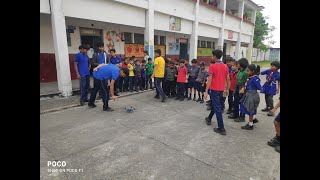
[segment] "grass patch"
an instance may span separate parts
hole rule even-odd
[[[251,62],[253,63],[251,64],[260,65],[261,68],[270,68],[270,65],[272,61],[259,61],[257,62]]]

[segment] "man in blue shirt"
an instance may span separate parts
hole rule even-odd
[[[122,59],[118,56],[115,55],[116,51],[115,49],[111,49],[110,52],[111,56],[110,61],[110,63],[115,65],[119,67],[120,69],[122,66]],[[115,83],[115,89],[116,87],[115,91],[116,90],[115,92],[118,97],[118,94],[120,87],[119,79],[117,79]]]
[[[88,49],[89,51],[89,46],[85,45],[81,45],[80,47],[79,45],[80,52],[75,55],[74,63],[74,67],[76,72],[77,78],[80,79],[80,95],[81,93],[80,100],[80,105],[82,106],[84,103],[89,101],[88,98],[88,91],[90,83],[90,69],[89,58],[87,54]]]
[[[115,96],[114,89],[115,80],[120,76],[124,77],[129,75],[129,70],[126,68],[119,68],[118,66],[111,64],[101,64],[94,68],[93,71],[94,83],[94,87],[91,93],[90,100],[88,104],[89,108],[93,108],[97,106],[94,103],[96,96],[96,95],[99,90],[99,94],[102,96],[103,106],[103,111],[114,111],[108,106],[109,96],[108,81],[111,80],[110,85],[110,89],[111,99],[115,101],[116,100],[118,99],[118,96]]]

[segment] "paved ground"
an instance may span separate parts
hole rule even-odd
[[[219,179],[223,180],[236,179],[280,179],[280,154],[265,143],[274,136],[273,117],[266,116],[260,109],[264,108],[264,96],[261,96],[261,103],[257,117],[260,121],[253,131],[244,131],[239,128],[246,123],[237,123],[227,118],[227,114],[223,115],[227,133],[225,137],[213,132],[212,128],[218,126],[214,117],[212,126],[207,126],[204,122],[204,117],[208,115],[209,111],[205,110],[205,105],[191,101],[178,102],[170,99],[164,104],[153,98],[155,92],[146,92],[141,94],[125,97],[116,102],[110,102],[110,106],[116,110],[112,112],[102,112],[102,104],[98,103],[96,109],[89,109],[85,106],[72,108],[64,110],[40,115],[40,138],[40,175],[41,179],[142,179]],[[48,172],[47,161],[51,160],[66,161],[66,165],[63,169],[83,169],[83,172],[68,172],[52,173]],[[124,106],[132,106],[137,109],[133,114],[125,113]]]

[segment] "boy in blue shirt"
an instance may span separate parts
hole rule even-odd
[[[122,66],[122,59],[118,56],[115,55],[116,51],[115,49],[111,49],[110,52],[111,55],[110,59],[110,63],[115,65],[119,67],[120,69]],[[115,83],[115,93],[118,97],[118,94],[120,87],[119,79],[117,79]]]
[[[278,71],[280,68],[280,62],[276,61],[275,61],[271,63],[271,68],[262,72],[261,71],[261,75],[266,75],[266,81],[262,87],[260,93],[264,93],[265,94],[266,108],[264,109],[262,109],[262,111],[267,112],[273,109],[274,108],[273,103],[273,97],[274,95],[279,93],[280,91],[280,72]],[[278,86],[276,85],[277,83],[278,81]]]
[[[116,100],[118,99],[118,96],[115,96],[114,90],[115,88],[115,80],[119,78],[119,76],[123,77],[128,76],[129,72],[127,68],[119,68],[118,66],[111,64],[100,64],[100,65],[93,69],[94,87],[91,93],[90,100],[88,104],[89,108],[93,108],[97,106],[94,104],[96,97],[97,92],[99,91],[99,93],[102,97],[103,105],[103,111],[114,111],[108,106],[109,96],[108,81],[111,80],[110,85],[110,89],[111,99],[115,101]]]
[[[81,45],[80,47],[79,45],[80,52],[75,55],[74,64],[74,66],[77,77],[80,81],[80,104],[81,106],[85,103],[83,102],[89,102],[88,97],[88,91],[90,83],[90,67],[89,58],[87,54],[88,50],[89,50],[89,46],[85,45]]]

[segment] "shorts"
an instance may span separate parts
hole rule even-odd
[[[196,82],[196,84],[197,88],[196,88],[199,92],[204,93],[206,87],[206,83],[202,88],[202,84],[204,83]]]
[[[196,77],[189,77],[188,88],[197,88],[197,82],[195,81],[196,79]]]
[[[275,119],[275,121],[280,123],[280,112],[279,112]]]

